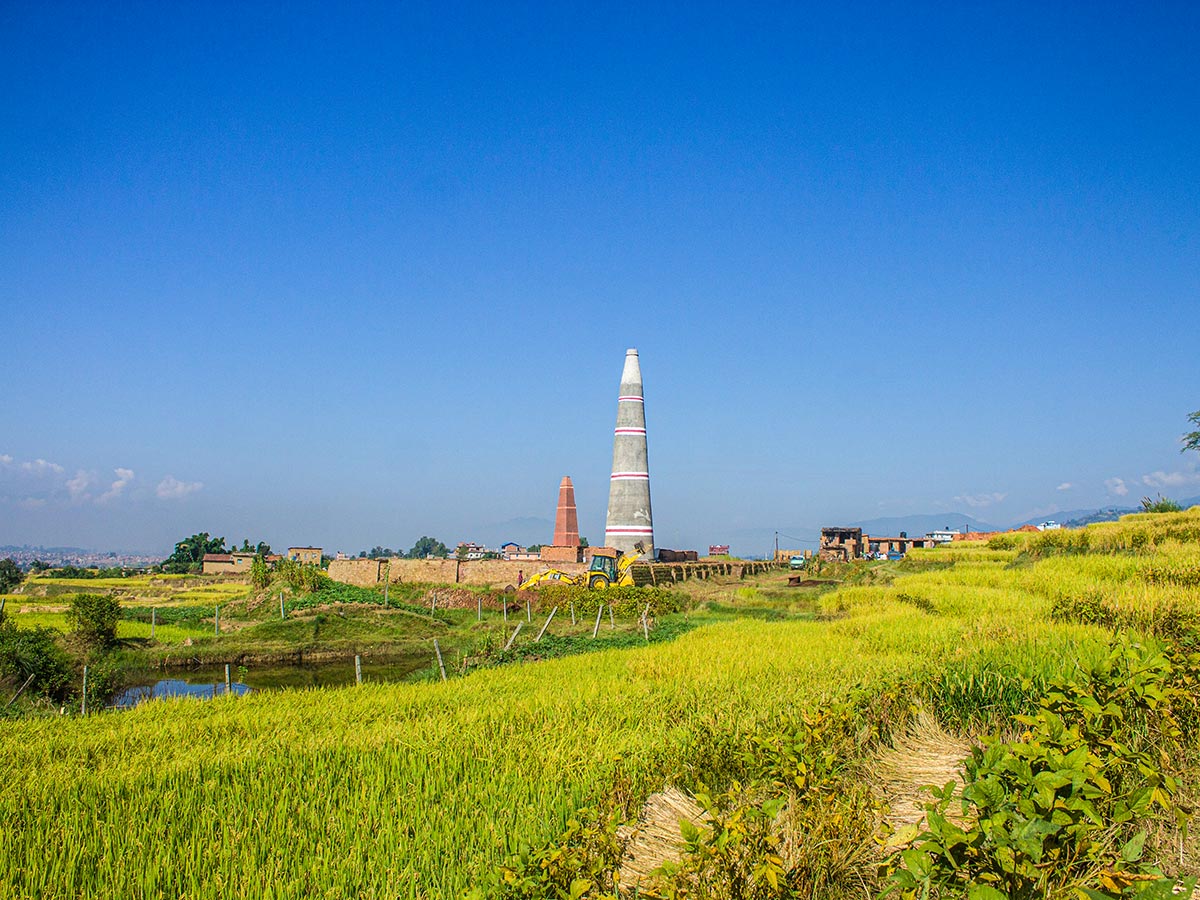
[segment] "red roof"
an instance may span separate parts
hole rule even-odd
[[[211,562],[229,563],[232,562],[232,556],[228,554],[206,554],[203,557],[202,562],[206,563]]]

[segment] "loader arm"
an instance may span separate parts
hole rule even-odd
[[[576,585],[580,583],[579,578],[557,570],[551,569],[532,576],[518,586],[521,590],[544,584],[553,584]]]

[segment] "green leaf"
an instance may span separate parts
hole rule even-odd
[[[1137,860],[1141,857],[1146,836],[1146,832],[1143,831],[1138,833],[1123,846],[1120,850],[1120,854],[1123,859],[1129,862],[1133,862]]]
[[[995,888],[988,885],[974,885],[969,889],[968,896],[968,900],[1008,900],[1008,896]]]

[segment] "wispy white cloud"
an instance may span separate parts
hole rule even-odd
[[[1104,484],[1109,493],[1118,496],[1124,496],[1129,493],[1129,489],[1124,480],[1119,477],[1113,477],[1105,480]]]
[[[14,458],[10,455],[6,454],[0,454],[0,466],[10,466],[14,463]]]
[[[1070,482],[1063,482],[1057,486],[1056,491],[1066,491],[1071,489],[1075,486]]]
[[[83,470],[77,470],[76,475],[72,478],[67,480],[66,485],[67,490],[72,501],[79,502],[89,499],[87,492],[94,480],[94,476]]]
[[[97,498],[97,502],[103,503],[108,502],[120,496],[124,491],[127,486],[135,477],[134,472],[130,469],[118,467],[114,471],[118,478],[112,482],[109,490]]]
[[[61,465],[39,458],[31,462],[22,462],[19,467],[25,472],[39,476],[50,474],[62,474],[65,470]]]
[[[967,505],[972,508],[984,508],[1003,501],[1009,495],[1005,492],[993,492],[970,495],[960,495],[953,498],[956,502]]]
[[[168,475],[157,485],[156,492],[159,499],[166,500],[175,500],[182,499],[202,489],[204,484],[200,482],[184,482]]]
[[[1167,472],[1159,470],[1142,476],[1141,480],[1144,485],[1153,488],[1177,488],[1200,483],[1200,473],[1179,471]]]
[[[46,504],[46,500],[42,498],[28,497],[18,501],[18,506],[28,510],[32,510],[44,507]]]

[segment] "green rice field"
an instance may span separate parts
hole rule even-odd
[[[497,866],[525,848],[554,840],[583,808],[613,803],[634,811],[646,796],[670,783],[690,789],[721,782],[728,754],[758,725],[864,696],[899,696],[902,707],[920,704],[963,733],[1003,724],[1031,707],[1036,687],[1099,658],[1115,627],[1153,635],[1188,627],[1200,611],[1200,508],[1186,513],[1138,516],[1076,532],[1005,536],[989,544],[947,545],[868,572],[819,597],[816,618],[765,617],[786,576],[782,574],[739,596],[734,584],[721,601],[729,612],[666,643],[485,670],[441,683],[381,685],[253,695],[207,702],[169,701],[87,717],[31,718],[1,723],[0,896],[21,898],[452,897],[493,878]],[[60,613],[28,611],[19,620],[53,624]],[[212,587],[169,592],[172,601],[186,603]],[[185,635],[159,627],[161,640]],[[756,614],[736,615],[739,601]]]

